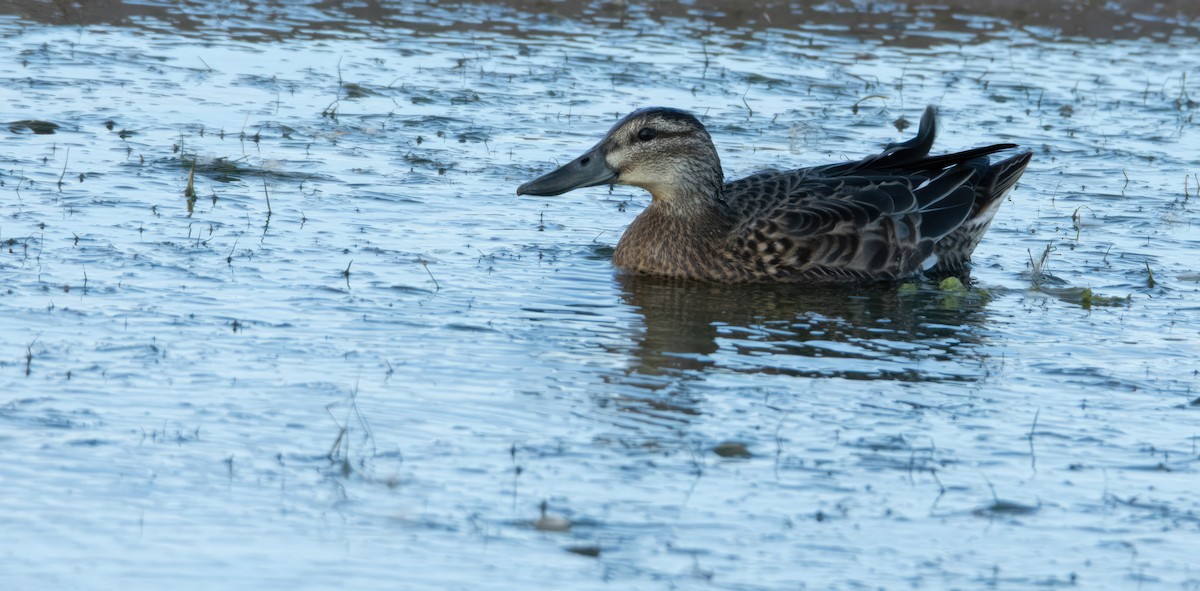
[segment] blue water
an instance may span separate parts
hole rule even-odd
[[[12,124],[0,131],[0,447],[0,578],[3,589],[329,589],[1043,589],[1196,589],[1200,503],[1195,496],[1200,428],[1200,274],[1191,255],[1200,248],[1197,30],[1185,21],[1149,35],[1100,40],[992,19],[916,11],[899,20],[907,34],[846,26],[833,12],[785,29],[760,21],[732,27],[718,16],[658,17],[638,7],[561,17],[498,7],[421,6],[379,22],[321,7],[130,7],[125,23],[55,24],[29,16],[0,19],[0,100],[6,120],[57,123],[53,135]],[[1034,150],[1034,161],[976,253],[975,284],[967,295],[911,287],[804,291],[791,287],[678,285],[617,274],[608,263],[617,237],[649,200],[640,190],[595,188],[555,198],[516,198],[516,186],[589,148],[622,113],[658,103],[702,114],[731,178],[767,167],[800,166],[860,157],[908,134],[926,103],[940,105],[944,151],[1007,140]]]

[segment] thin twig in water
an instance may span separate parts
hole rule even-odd
[[[523,467],[516,462],[517,448],[516,443],[513,443],[510,448],[510,455],[513,466],[512,506],[512,510],[515,511],[518,495],[519,478],[523,472]]]
[[[939,486],[939,492],[930,506],[931,513],[936,508],[940,500],[946,494],[946,487],[941,481],[937,474],[937,469],[930,469],[929,473],[933,479]]]
[[[777,425],[774,435],[777,449],[774,466],[774,475],[777,482],[779,478],[779,466],[783,451],[783,442],[781,434],[782,427],[790,412],[784,412]]]
[[[1078,241],[1081,235],[1081,230],[1083,225],[1082,210],[1086,209],[1091,212],[1091,208],[1086,205],[1081,205],[1073,212],[1072,217],[1073,224],[1076,231],[1076,235],[1075,240]],[[1094,217],[1094,212],[1092,212]]]
[[[250,116],[250,113],[248,113],[244,119],[243,125],[241,130],[239,134],[239,140],[243,145],[243,157],[246,157],[244,144],[246,127],[248,124],[248,120]]]
[[[264,189],[264,194],[266,198],[266,202],[268,209],[268,220],[272,214],[272,209],[267,186],[267,182],[266,175],[263,173],[262,177]]]
[[[423,259],[418,259],[418,262],[423,265],[428,274],[435,285],[435,290],[440,292],[440,285],[432,274],[428,266],[428,262]]]
[[[189,218],[193,214],[196,200],[196,195],[194,187],[194,178],[196,166],[196,162],[193,161],[185,190],[185,195],[187,211]]]
[[[341,423],[333,413],[332,408],[338,402],[334,402],[326,406],[326,411],[339,427],[339,432],[327,454],[327,458],[332,461],[336,461],[339,449],[341,448],[346,437],[348,426]]]
[[[852,111],[854,114],[858,114],[860,104],[870,99],[874,99],[887,100],[887,97],[882,95],[870,95],[857,100],[852,106]]]
[[[232,260],[232,256],[235,251],[237,244],[240,239],[240,235],[239,237],[235,238],[235,242],[231,247],[230,253],[227,256],[227,265],[231,266]]]
[[[1029,446],[1031,455],[1031,467],[1034,473],[1036,473],[1036,455],[1033,441],[1036,428],[1040,414],[1040,406],[1035,412],[1035,416],[1027,437],[1029,442]]]
[[[189,173],[187,184],[185,188],[185,197],[189,199],[194,200],[196,196],[194,185],[194,178],[196,167],[196,163],[194,160]]]
[[[1031,264],[1031,279],[1032,283],[1035,288],[1039,287],[1045,276],[1045,271],[1044,267],[1050,254],[1053,250],[1053,244],[1051,243],[1046,246],[1039,259],[1035,260],[1032,255],[1032,252],[1028,250]]]
[[[341,464],[343,474],[348,475],[351,470],[351,464],[350,439],[348,431],[352,420],[356,420],[365,434],[365,441],[370,443],[372,458],[378,453],[375,444],[373,432],[365,416],[357,405],[358,384],[349,396],[349,407],[345,421],[339,421],[331,409],[342,401],[327,404],[325,409],[338,426],[338,434],[327,455],[330,461]]]
[[[59,192],[62,193],[62,177],[66,177],[67,173],[67,162],[71,162],[71,148],[68,144],[66,156],[62,157],[62,174],[59,174]]]
[[[31,365],[33,356],[32,353],[32,348],[36,343],[38,339],[36,337],[27,347],[27,349],[25,375],[28,378],[31,374]]]
[[[987,476],[986,474],[981,474],[987,485],[990,491],[993,498],[994,503],[999,504],[1000,502],[997,494],[993,484]]]

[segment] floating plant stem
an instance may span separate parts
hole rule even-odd
[[[266,203],[268,210],[267,215],[268,221],[272,214],[273,214],[267,186],[266,174],[263,174],[262,178],[264,190],[264,195],[266,199]]]
[[[1049,256],[1053,249],[1053,243],[1047,244],[1039,259],[1034,260],[1031,250],[1029,252],[1031,267],[1031,280],[1035,288],[1041,285],[1044,278],[1044,266],[1047,261]]]
[[[1076,235],[1075,240],[1077,241],[1080,239],[1081,231],[1083,225],[1082,210],[1086,209],[1095,215],[1091,208],[1086,205],[1081,205],[1075,209],[1072,215],[1072,219],[1073,225],[1076,231]]]
[[[66,171],[69,160],[70,147],[68,146],[66,149],[63,168],[57,183],[58,189],[60,193],[62,192],[63,180],[65,176]]]
[[[1040,406],[1035,412],[1032,424],[1028,433],[1027,438],[1029,442],[1029,447],[1031,459],[1031,468],[1036,474],[1036,452],[1034,446],[1034,437],[1040,415]]]
[[[887,100],[887,97],[882,95],[870,95],[857,100],[852,106],[852,110],[853,114],[858,114],[861,103],[871,99]]]
[[[431,279],[434,283],[436,291],[440,291],[440,285],[432,274],[428,266],[428,262],[423,259],[418,258],[418,262],[424,267]]]
[[[194,187],[194,177],[196,169],[196,162],[193,160],[184,194],[189,200],[189,214],[190,212],[191,203],[195,201],[196,195]]]
[[[28,378],[31,374],[31,367],[33,355],[32,354],[32,348],[36,343],[38,339],[35,338],[27,347],[25,374]]]

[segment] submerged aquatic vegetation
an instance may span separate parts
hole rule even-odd
[[[1122,306],[1129,305],[1132,301],[1132,296],[1128,295],[1123,297],[1115,296],[1108,296],[1095,294],[1091,288],[1084,288],[1082,289],[1071,289],[1053,290],[1053,294],[1065,301],[1078,301],[1082,308],[1086,309],[1090,309],[1095,306],[1103,307]]]
[[[187,184],[185,188],[184,195],[187,201],[187,212],[190,217],[194,212],[194,207],[196,200],[196,195],[194,182],[196,166],[194,160],[192,166],[189,172],[188,177]]]
[[[1069,304],[1078,305],[1085,309],[1090,309],[1094,307],[1102,307],[1128,305],[1132,300],[1132,294],[1124,296],[1110,296],[1095,293],[1090,287],[1084,288],[1067,286],[1065,281],[1048,273],[1046,265],[1051,253],[1056,250],[1052,244],[1047,244],[1040,256],[1035,259],[1030,251],[1030,279],[1032,289],[1037,292],[1044,293]]]

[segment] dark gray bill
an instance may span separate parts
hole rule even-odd
[[[618,172],[607,165],[602,152],[598,145],[571,162],[557,169],[518,187],[517,195],[555,196],[579,188],[611,183],[617,179]]]

